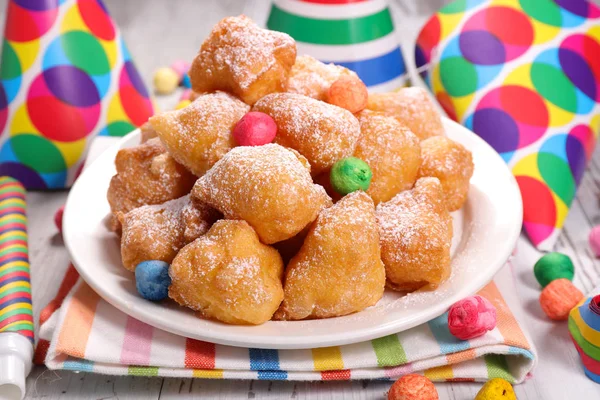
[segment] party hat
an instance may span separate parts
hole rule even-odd
[[[425,70],[422,76],[448,115],[474,131],[496,149],[510,166],[520,187],[524,204],[524,228],[533,243],[541,250],[551,250],[558,236],[594,148],[600,128],[600,8],[584,0],[458,0],[447,5],[429,20],[418,36],[415,57],[417,66]]]
[[[390,91],[406,85],[406,70],[395,29],[386,0],[274,0],[267,23],[267,28],[287,33],[296,40],[299,55],[308,54],[323,62],[333,62],[355,71],[371,91]]]
[[[28,189],[66,188],[72,184],[85,156],[90,140],[97,135],[122,136],[144,123],[153,112],[153,107],[146,89],[117,28],[101,0],[8,0],[5,31],[0,68],[0,175],[9,175],[19,180]]]
[[[585,374],[596,383],[600,383],[600,295],[595,295],[597,296],[585,299],[576,307],[571,310],[568,321],[568,327],[571,338],[581,358]]]

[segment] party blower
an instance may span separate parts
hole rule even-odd
[[[153,106],[147,91],[116,26],[101,0],[8,0],[5,30],[0,69],[0,175],[9,175],[19,180],[28,189],[48,189],[67,188],[72,184],[82,164],[90,140],[99,135],[123,136],[142,124],[153,114]]]
[[[274,0],[267,23],[267,28],[287,33],[295,39],[299,56],[307,54],[323,62],[333,62],[355,71],[371,91],[385,92],[400,88],[407,84],[407,74],[398,39],[386,0]]]
[[[26,224],[26,214],[25,191],[22,185],[12,178],[4,176],[0,178],[0,399],[21,399],[25,394],[25,379],[31,369],[32,363],[34,336],[29,263]]]
[[[586,0],[463,0],[450,3],[429,20],[418,36],[415,57],[417,66],[425,70],[422,76],[448,115],[474,131],[496,149],[512,169],[521,190],[524,206],[524,229],[533,243],[541,250],[551,250],[559,234],[595,145],[600,127],[600,9]]]

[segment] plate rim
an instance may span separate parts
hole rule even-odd
[[[344,345],[362,342],[401,332],[432,320],[445,312],[451,304],[479,290],[489,283],[511,255],[521,232],[522,220],[522,200],[516,179],[500,155],[486,142],[470,130],[446,117],[442,117],[444,124],[460,129],[473,136],[476,141],[493,152],[498,161],[506,166],[506,173],[512,184],[513,203],[517,208],[514,213],[516,219],[506,240],[499,243],[495,265],[477,275],[477,288],[466,290],[464,286],[428,309],[425,317],[420,314],[407,318],[401,319],[401,323],[393,321],[362,329],[349,335],[341,336],[337,333],[314,336],[302,336],[302,343],[296,343],[287,336],[269,336],[267,340],[263,335],[240,338],[238,334],[229,334],[217,337],[209,332],[197,335],[191,335],[186,331],[165,323],[159,318],[155,318],[149,309],[127,307],[124,301],[103,288],[91,275],[89,270],[81,266],[81,260],[71,240],[71,217],[69,204],[74,201],[74,194],[90,169],[117,152],[134,135],[139,134],[138,128],[122,138],[100,154],[82,173],[71,189],[65,207],[64,241],[72,262],[83,280],[98,294],[110,304],[122,312],[154,327],[177,335],[229,346],[271,349],[305,349]],[[303,322],[301,321],[285,321],[289,323]]]

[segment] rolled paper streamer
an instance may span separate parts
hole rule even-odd
[[[585,299],[569,313],[569,330],[571,338],[581,358],[585,374],[596,383],[600,383],[600,294],[594,297]]]
[[[299,55],[308,54],[323,62],[333,62],[355,71],[371,91],[390,91],[405,86],[408,82],[406,68],[390,12],[386,0],[338,0],[334,1],[322,0],[273,0],[266,28],[287,33],[296,40]]]
[[[523,0],[468,0],[449,3],[428,21],[418,36],[415,52],[415,61],[426,83],[449,116],[473,130],[495,148],[512,169],[521,190],[524,207],[524,228],[534,245],[545,251],[551,250],[561,229],[595,145],[600,128],[600,9],[586,0],[527,1]]]
[[[123,136],[144,123],[153,113],[153,106],[147,90],[136,68],[118,29],[101,0],[63,0],[59,1],[37,0],[8,0],[1,64],[0,99],[0,175],[8,175],[17,179],[28,189],[50,189],[70,187],[83,160],[90,139],[98,135]]]
[[[26,214],[25,191],[22,185],[11,177],[2,176],[0,180],[0,387],[11,390],[20,392],[22,398],[25,393],[25,378],[31,369],[32,363],[34,337],[29,264],[26,224]]]

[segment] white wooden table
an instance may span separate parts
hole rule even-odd
[[[298,383],[293,382],[239,381],[102,376],[94,374],[50,371],[37,366],[27,380],[27,399],[167,399],[175,398],[320,399],[383,399],[391,383],[378,381]],[[153,70],[180,58],[190,59],[213,25],[224,16],[245,13],[262,23],[267,18],[268,0],[239,1],[233,0],[104,0],[122,30],[134,59],[145,81],[150,83]],[[522,238],[514,264],[514,274],[520,299],[525,309],[526,325],[539,351],[539,364],[533,379],[515,388],[519,399],[573,400],[600,399],[600,387],[584,376],[578,356],[569,339],[566,324],[550,322],[543,314],[537,301],[540,291],[532,272],[532,266],[540,255]],[[69,257],[53,224],[53,214],[65,201],[67,192],[28,193],[29,234],[35,318],[53,296],[69,262]],[[587,245],[587,234],[592,226],[600,223],[600,149],[585,176],[556,249],[570,255],[576,266],[575,284],[585,292],[600,284],[600,262],[593,257]],[[408,43],[429,12],[444,0],[401,0],[395,10],[395,17],[404,42]],[[471,400],[482,385],[474,383],[436,384],[441,399]],[[162,109],[173,107],[179,94],[157,100]],[[5,9],[6,0],[0,0],[0,11]]]

